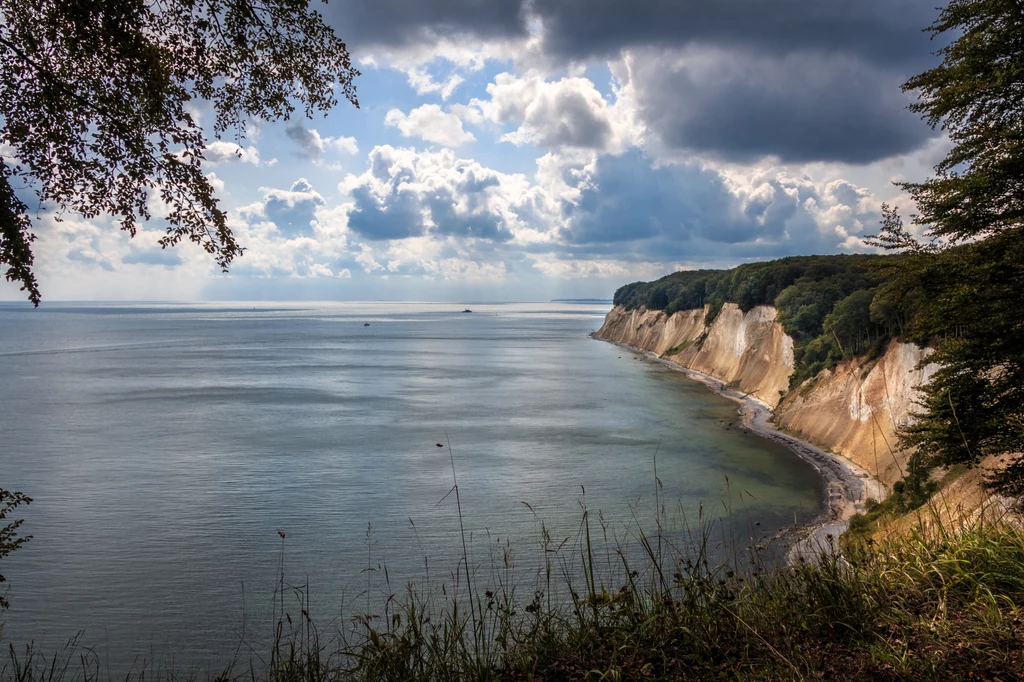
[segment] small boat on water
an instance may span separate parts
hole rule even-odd
[[[462,311],[464,313],[472,313],[472,310],[471,310],[467,308]]]
[[[366,322],[364,323],[364,327],[369,327],[370,325],[370,323]]]

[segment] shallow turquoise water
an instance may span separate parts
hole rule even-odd
[[[635,541],[637,521],[653,526],[654,458],[669,516],[727,516],[720,532],[726,548],[821,512],[822,485],[812,468],[783,447],[731,427],[737,406],[669,369],[587,336],[600,325],[608,306],[581,304],[472,305],[473,314],[461,314],[462,305],[370,303],[319,305],[49,305],[41,310],[0,304],[0,486],[33,495],[24,530],[36,537],[0,567],[9,580],[11,605],[2,638],[52,648],[78,631],[118,669],[136,656],[175,654],[178,663],[216,664],[242,631],[266,633],[283,540],[287,578],[309,585],[318,622],[371,610],[409,581],[450,582],[462,552],[454,501],[448,443],[454,456],[475,575],[485,584],[503,561],[500,547],[510,547],[519,580],[529,583],[543,554],[539,547],[541,521],[557,542],[577,533],[583,505],[604,517],[610,533],[624,542]]]

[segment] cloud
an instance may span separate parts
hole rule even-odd
[[[428,152],[382,146],[369,153],[369,169],[360,176],[349,175],[338,188],[353,198],[346,218],[353,237],[367,241],[358,259],[366,272],[391,271],[394,263],[412,263],[412,257],[386,257],[374,244],[387,241],[389,249],[415,249],[420,263],[438,263],[447,256],[437,249],[463,249],[462,259],[501,261],[510,273],[517,261],[529,260],[544,274],[612,276],[623,263],[702,264],[861,249],[860,238],[878,222],[878,201],[870,191],[842,179],[820,184],[777,167],[721,170],[695,163],[657,164],[638,150],[616,155],[548,154],[539,161],[536,178],[504,174],[456,156],[451,150]],[[616,263],[615,268],[597,268],[586,263]],[[437,272],[424,265],[423,273]]]
[[[69,260],[99,267],[109,272],[115,271],[108,257],[99,252],[95,248],[84,246],[77,246],[67,251],[66,258]]]
[[[908,101],[898,90],[908,77],[938,63],[932,52],[943,46],[922,31],[937,18],[934,4],[928,0],[864,0],[857,2],[810,0],[636,0],[530,0],[484,3],[479,8],[470,0],[425,0],[382,29],[383,12],[396,9],[390,4],[353,3],[352,8],[373,27],[366,40],[393,65],[400,65],[420,93],[446,92],[422,67],[440,59],[477,68],[486,60],[512,61],[521,75],[494,82],[491,100],[496,106],[483,118],[519,126],[502,139],[517,144],[619,151],[641,139],[637,134],[650,130],[653,141],[668,149],[746,163],[770,157],[785,163],[828,162],[863,165],[923,148],[936,135],[906,108]],[[612,116],[612,107],[585,78],[544,81],[557,73],[579,74],[592,60],[631,61],[631,87],[636,107],[631,115]],[[631,117],[628,134],[621,124]]]
[[[522,176],[502,174],[484,167],[475,161],[457,158],[451,150],[421,153],[414,149],[378,146],[369,153],[369,169],[362,176],[348,176],[339,189],[352,195],[354,202],[348,216],[349,228],[368,240],[396,240],[428,235],[441,238],[451,237],[499,242],[509,241],[519,223],[515,208],[518,196],[528,183]]]
[[[439,82],[423,67],[415,67],[407,71],[408,82],[418,95],[437,94],[445,101],[449,98],[457,87],[466,80],[460,75],[454,73],[448,75],[443,81]]]
[[[286,126],[284,130],[287,137],[298,144],[300,155],[312,161],[320,161],[327,151],[331,151],[348,154],[358,154],[358,148],[355,138],[349,137],[322,137],[316,129],[306,128],[300,120]]]
[[[557,81],[546,81],[540,72],[532,71],[520,77],[508,72],[500,74],[486,87],[491,100],[474,100],[473,104],[479,108],[484,116],[499,124],[511,122],[520,125],[515,131],[503,136],[502,140],[518,144],[532,144],[544,147],[575,147],[593,149],[604,149],[610,146],[614,136],[608,104],[589,79],[571,76]]]
[[[219,194],[224,192],[226,187],[225,182],[214,173],[211,172],[205,176],[215,193]]]
[[[388,198],[375,198],[368,186],[358,186],[351,191],[355,201],[354,210],[349,216],[349,224],[354,231],[371,240],[403,239],[424,234],[422,203],[413,191],[396,187]]]
[[[307,180],[297,180],[288,190],[261,188],[263,199],[235,214],[233,229],[250,250],[232,269],[233,276],[252,279],[357,280],[369,276],[376,278],[422,278],[438,280],[499,282],[508,272],[500,249],[487,246],[507,243],[512,237],[509,224],[516,222],[505,195],[515,195],[526,181],[524,177],[499,175],[474,162],[458,159],[451,151],[430,152],[379,147],[371,151],[368,170],[360,176],[349,175],[341,185],[351,200],[329,207]]]
[[[324,149],[322,141],[318,133],[314,130],[312,131],[308,129],[300,122],[295,122],[285,127],[285,133],[287,137],[295,142],[299,145],[299,153],[309,159],[319,158],[323,155]]]
[[[574,279],[593,279],[622,278],[635,279],[640,276],[653,279],[664,275],[667,267],[664,263],[649,263],[608,260],[581,260],[556,256],[536,256],[531,267],[546,276],[569,280]]]
[[[934,47],[922,30],[937,17],[933,0],[860,0],[853,2],[810,0],[680,0],[669,2],[654,0],[530,0],[531,13],[543,23],[544,50],[571,60],[616,56],[623,49],[652,46],[677,48],[695,45],[739,49],[777,57],[798,52],[840,53],[878,64],[900,64],[916,70],[925,64]]]
[[[565,223],[560,236],[563,252],[579,258],[701,263],[715,260],[760,259],[789,255],[834,252],[855,244],[848,237],[863,233],[865,225],[877,219],[877,205],[872,194],[843,181],[821,186],[805,178],[797,180],[778,168],[759,169],[747,174],[727,174],[695,164],[655,166],[639,151],[616,156],[604,155],[577,173],[579,192],[577,200],[564,202]]]
[[[259,150],[253,146],[243,148],[238,144],[221,140],[216,140],[205,147],[203,154],[206,164],[213,166],[232,161],[238,161],[255,165],[260,165]]]
[[[347,215],[350,205],[330,206],[308,180],[300,177],[287,190],[270,187],[260,187],[261,200],[229,214],[230,227],[247,250],[244,256],[232,265],[231,276],[252,280],[261,279],[348,279],[358,264],[347,224]]]
[[[473,283],[501,295],[502,286],[543,295],[539,281],[598,282],[609,291],[622,281],[653,277],[681,267],[728,267],[738,262],[800,254],[865,250],[860,239],[877,226],[879,198],[862,186],[840,177],[818,182],[789,169],[772,165],[715,167],[698,162],[659,163],[638,149],[618,154],[567,149],[540,158],[534,176],[500,172],[448,149],[431,150],[378,146],[367,155],[365,172],[349,175],[339,184],[340,200],[328,199],[302,177],[285,189],[262,186],[260,201],[229,212],[230,225],[248,252],[231,267],[236,296],[246,290],[298,296],[338,290],[405,296],[422,289],[399,280],[449,282],[453,288]],[[152,241],[130,242],[115,228],[69,221],[55,225],[40,241],[39,259],[57,272],[91,273],[109,289],[140,275],[206,280],[214,269],[209,260],[154,248]]]
[[[260,191],[264,194],[263,200],[259,203],[240,208],[239,212],[243,219],[250,223],[266,222],[273,226],[278,232],[287,237],[312,234],[317,210],[325,205],[325,200],[304,177],[293,182],[289,190],[261,187]]]
[[[445,112],[436,104],[426,104],[410,111],[407,115],[397,109],[392,109],[386,114],[385,121],[386,125],[398,128],[404,137],[416,137],[448,147],[456,147],[476,140],[473,134],[464,130],[460,118],[454,114]]]
[[[338,137],[332,137],[324,138],[324,143],[325,149],[332,150],[345,154],[354,155],[358,153],[359,149],[355,138],[351,137],[340,136]]]
[[[322,10],[329,22],[336,27],[338,33],[357,49],[366,46],[379,45],[402,46],[417,43],[434,41],[441,37],[471,36],[490,39],[522,36],[526,34],[526,25],[520,0],[419,0],[415,3],[404,0],[344,0],[328,5]]]
[[[684,51],[641,50],[625,58],[629,82],[635,94],[640,117],[666,146],[746,163],[769,155],[785,162],[829,161],[860,165],[911,151],[924,145],[934,133],[905,108],[910,100],[900,92],[900,77],[844,55],[795,54],[771,60],[755,53],[696,48]]]

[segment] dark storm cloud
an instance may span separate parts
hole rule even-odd
[[[321,10],[339,35],[355,48],[367,45],[379,44],[398,46],[414,43],[428,37],[469,35],[481,38],[500,38],[526,35],[525,21],[521,10],[522,0],[342,0],[328,5]]]
[[[631,0],[533,0],[530,8],[543,20],[545,50],[571,58],[605,57],[616,54],[620,49],[641,46],[679,47],[694,43],[752,49],[769,55],[781,55],[803,50],[851,53],[869,61],[888,64],[909,62],[918,66],[934,47],[922,31],[937,17],[933,0]]]
[[[537,0],[535,11],[544,18],[546,50],[568,57],[612,55],[623,49],[631,50],[631,78],[644,122],[667,147],[743,162],[774,156],[784,162],[812,162],[869,163],[920,148],[936,133],[905,108],[911,99],[899,90],[908,77],[938,62],[933,53],[939,46],[923,31],[937,16],[931,0],[717,0],[713,2],[641,0],[628,4],[603,0],[593,2]]]
[[[747,161],[770,155],[787,162],[834,161],[849,163],[867,163],[917,149],[936,133],[906,109],[909,99],[899,90],[903,76],[846,56],[803,54],[770,60],[753,53],[717,52],[681,55],[643,53],[635,59],[632,76],[643,119],[669,147],[702,152],[730,160]]]
[[[354,45],[373,44],[404,45],[435,35],[469,35],[481,38],[525,36],[528,15],[543,20],[546,52],[574,59],[611,56],[623,48],[657,45],[672,47],[693,43],[740,46],[780,55],[794,50],[809,49],[850,52],[879,63],[918,62],[929,53],[928,37],[921,31],[936,18],[935,0],[661,0],[418,0],[343,0],[327,5],[323,11],[341,36]]]
[[[933,53],[940,47],[923,31],[938,16],[934,0],[469,0],[424,0],[412,3],[401,0],[349,0],[330,8],[340,34],[357,44],[399,46],[430,42],[441,36],[471,36],[484,39],[526,36],[526,22],[537,18],[543,30],[543,51],[557,64],[576,60],[615,58],[625,49],[634,52],[635,80],[644,120],[667,146],[746,162],[771,155],[785,161],[867,163],[919,148],[934,133],[906,109],[899,87],[907,78],[938,62]],[[564,129],[569,145],[593,147],[607,137],[606,129]],[[698,69],[679,60],[697,53],[713,54],[720,64],[706,62]],[[553,146],[556,141],[538,137],[531,141],[540,146]],[[575,102],[554,103],[567,111]]]

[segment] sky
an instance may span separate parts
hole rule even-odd
[[[335,0],[318,8],[352,52],[358,67],[359,110],[343,101],[324,118],[252,123],[243,137],[210,141],[204,165],[245,253],[224,276],[209,256],[191,244],[161,251],[158,205],[155,221],[131,240],[110,220],[39,214],[35,264],[45,300],[547,300],[557,298],[610,298],[617,286],[683,269],[722,267],[792,255],[867,252],[861,238],[876,231],[882,202],[894,203],[909,217],[914,207],[893,181],[925,179],[950,146],[947,139],[906,109],[915,94],[900,92],[905,79],[938,63],[937,45],[923,30],[938,16],[934,0]],[[0,281],[0,300],[22,300],[16,285]],[[194,103],[194,114],[211,129],[213,114],[203,102]]]

